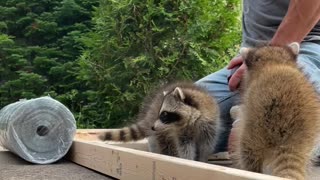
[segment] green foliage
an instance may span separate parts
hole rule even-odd
[[[74,113],[79,128],[117,127],[125,123],[137,113],[139,105],[144,96],[154,87],[171,80],[186,79],[196,80],[223,67],[237,51],[240,38],[239,7],[240,0],[224,0],[220,1],[200,0],[183,1],[179,0],[117,0],[61,0],[40,1],[36,0],[1,0],[0,5],[0,108],[22,98],[33,98],[45,95],[50,95],[63,103]]]
[[[7,100],[16,100],[14,101],[20,100],[16,97],[21,97],[29,99],[31,98],[35,98],[41,96],[46,88],[45,83],[47,80],[43,77],[37,74],[33,73],[29,73],[21,71],[17,71],[17,78],[13,80],[5,82],[1,87],[0,92],[0,94],[4,94],[6,95],[1,98]]]
[[[8,35],[4,34],[0,34],[0,45],[1,49],[7,46],[15,44],[14,43],[14,42]]]
[[[82,41],[86,44],[86,48],[81,57],[79,63],[80,67],[78,76],[79,80],[84,81],[90,90],[85,92],[86,102],[81,110],[81,115],[89,127],[115,127],[124,123],[136,114],[140,103],[145,94],[149,92],[151,88],[171,80],[184,79],[196,80],[224,66],[229,59],[236,53],[236,47],[240,39],[239,6],[240,0],[217,1],[203,0],[195,0],[189,1],[173,0],[123,0],[117,1],[105,0],[100,2],[100,6],[96,9],[93,20],[95,24],[94,28]]]
[[[0,2],[0,108],[21,98],[32,98],[46,95],[50,95],[64,103],[77,116],[80,111],[82,99],[81,95],[85,88],[76,78],[78,71],[77,59],[84,47],[83,43],[79,39],[85,33],[89,32],[91,26],[91,19],[93,7],[98,5],[98,0],[66,0],[62,1],[58,0],[45,1],[29,0],[4,0]]]

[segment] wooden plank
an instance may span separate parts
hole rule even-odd
[[[123,143],[124,142],[107,141],[103,142],[98,139],[97,137],[99,132],[101,132],[109,130],[110,129],[77,129],[77,132],[75,138],[77,140],[83,141],[98,142],[105,143],[117,146],[123,147],[127,147],[133,149],[145,151],[149,151],[147,139],[144,139],[139,141]],[[230,167],[232,165],[232,161],[231,161],[228,153],[227,152],[223,152],[221,153],[213,154],[209,157],[208,161],[210,161],[208,163],[219,165],[228,166]]]
[[[100,141],[97,137],[97,133],[105,131],[107,129],[78,129],[76,134],[74,138],[76,140],[90,142],[96,142],[100,143],[109,144],[121,147],[127,147],[133,149],[145,151],[148,151],[147,139],[145,139],[138,141],[127,142],[127,143],[111,141],[103,141],[105,142]]]
[[[246,179],[257,180],[272,180],[283,179],[272,176],[249,172],[231,168],[193,161],[142,151],[113,145],[75,140],[67,157],[73,162],[121,180],[196,180],[206,180],[210,179],[225,180],[242,180]]]

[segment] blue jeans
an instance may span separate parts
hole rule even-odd
[[[230,92],[228,85],[228,78],[231,74],[231,71],[224,68],[203,78],[196,82],[196,84],[205,87],[213,97],[215,97],[220,107],[221,114],[221,118],[224,126],[223,131],[220,137],[216,148],[216,152],[220,152],[227,151],[228,139],[229,134],[232,126],[232,121],[229,112],[231,107],[239,103],[240,98],[238,92]],[[300,50],[298,58],[298,64],[302,69],[306,76],[314,86],[320,95],[320,41],[315,42],[305,42],[301,43]]]

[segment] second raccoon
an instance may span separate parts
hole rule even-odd
[[[123,141],[133,141],[148,137],[150,151],[153,152],[197,161],[207,162],[209,154],[213,153],[217,138],[221,128],[220,125],[219,109],[215,100],[203,89],[195,85],[191,82],[179,82],[165,85],[146,98],[137,117],[137,123],[131,125],[118,130],[113,130],[105,132],[100,135],[100,140]]]

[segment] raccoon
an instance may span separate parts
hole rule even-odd
[[[191,82],[177,82],[175,83],[170,83],[160,88],[148,97],[144,101],[138,114],[136,123],[118,130],[112,130],[103,133],[99,136],[101,140],[121,141],[126,142],[139,140],[143,138],[148,137],[150,151],[153,152],[181,158],[206,162],[209,154],[213,152],[217,137],[220,131],[220,126],[219,109],[215,100],[203,89],[195,85]]]
[[[244,80],[244,94],[242,98],[241,115],[241,123],[238,152],[240,168],[251,171],[264,173],[286,178],[303,180],[301,179],[305,179],[307,166],[312,150],[317,138],[317,132],[319,132],[320,108],[319,100],[315,91],[312,85],[298,67],[296,61],[299,50],[299,43],[293,43],[287,46],[267,46],[251,49],[242,49],[241,53],[247,67],[247,71]]]

